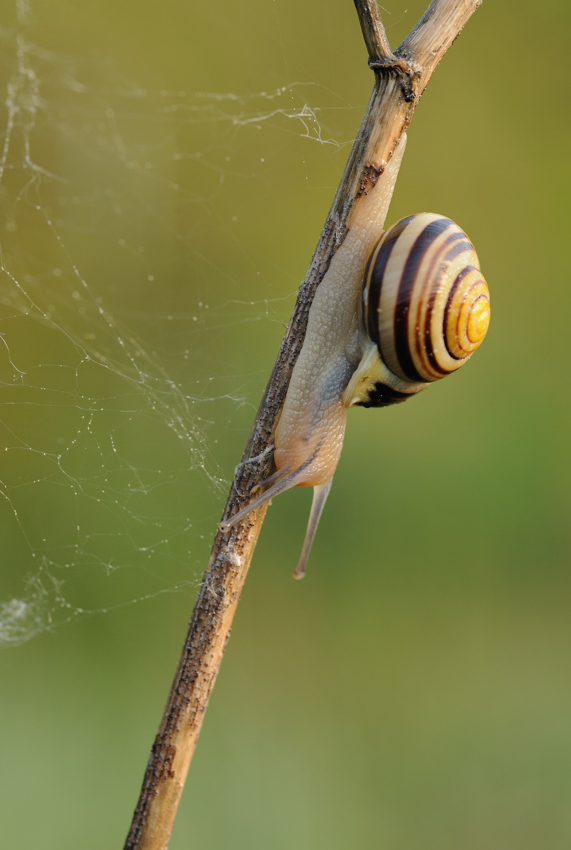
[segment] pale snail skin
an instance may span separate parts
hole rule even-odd
[[[376,342],[370,338],[378,332],[368,329],[368,312],[374,312],[367,302],[373,260],[391,253],[390,246],[384,250],[380,238],[407,140],[404,133],[388,164],[376,184],[360,202],[345,238],[318,288],[309,313],[305,339],[294,369],[275,435],[275,474],[260,485],[268,489],[230,519],[220,523],[220,530],[227,531],[250,512],[285,490],[295,486],[314,486],[314,494],[308,527],[299,563],[294,573],[295,578],[303,577],[310,550],[343,445],[347,410],[351,405],[381,406],[403,400],[460,366],[485,335],[489,318],[489,301],[485,301],[480,324],[472,319],[469,329],[472,335],[480,333],[480,340],[459,358],[447,350],[448,344],[434,343],[430,353],[434,365],[415,351],[411,358],[410,375],[403,372],[395,355],[390,326],[381,330],[388,340],[381,359]],[[434,255],[436,263],[448,249],[437,245],[464,239],[471,251],[469,258],[482,283],[476,254],[459,227],[440,216],[424,213],[405,225],[408,231],[400,236],[406,250],[393,252],[388,261],[398,274],[406,270],[407,248],[429,224],[437,232]],[[433,298],[428,313],[417,293],[413,288],[410,308],[414,312],[414,321],[441,324],[449,305],[445,295]],[[388,303],[399,296],[383,284],[378,321],[383,326],[383,304],[387,314],[395,308]],[[441,220],[453,226],[460,235],[450,236]],[[418,270],[422,273],[432,257],[429,250]],[[409,306],[399,308],[407,322]],[[377,387],[385,387],[379,401]],[[431,326],[426,325],[426,334],[432,334]],[[472,278],[461,287],[471,286]],[[390,240],[391,228],[385,236]],[[389,399],[383,402],[383,392]]]

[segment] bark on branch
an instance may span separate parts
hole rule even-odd
[[[345,236],[360,199],[380,176],[407,126],[432,73],[482,0],[434,0],[413,30],[393,54],[390,48],[375,0],[354,0],[375,78],[372,95],[301,289],[239,467],[237,467],[223,517],[230,517],[249,501],[252,488],[272,473],[273,431],[289,385],[292,370],[303,344],[308,315],[315,292]],[[230,633],[231,625],[266,511],[266,505],[252,513],[226,533],[217,533],[193,613],[162,721],[151,752],[141,792],[124,850],[165,850],[203,718]]]

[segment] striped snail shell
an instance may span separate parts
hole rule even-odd
[[[366,266],[362,291],[361,322],[362,331],[371,343],[363,345],[364,357],[350,383],[348,405],[383,406],[401,402],[423,389],[429,384],[450,374],[462,366],[481,343],[487,331],[490,318],[489,289],[480,271],[477,255],[465,232],[447,217],[424,213],[403,218],[383,234],[374,247]]]

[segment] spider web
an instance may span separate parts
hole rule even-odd
[[[288,134],[340,147],[325,131],[307,97],[320,89],[300,83],[249,95],[143,89],[119,73],[113,60],[72,56],[46,50],[28,37],[31,14],[27,3],[18,0],[14,25],[0,28],[0,85],[5,92],[0,149],[0,518],[5,566],[0,606],[0,645],[14,645],[87,612],[100,611],[196,584],[204,566],[205,538],[211,536],[226,485],[214,459],[214,423],[227,423],[248,398],[248,376],[232,373],[217,354],[217,340],[235,325],[259,321],[285,321],[293,296],[257,301],[219,296],[214,282],[228,273],[217,263],[214,245],[220,230],[219,211],[256,173],[257,147],[249,148],[248,132]],[[108,579],[131,573],[131,581]],[[185,276],[185,294],[175,282]]]

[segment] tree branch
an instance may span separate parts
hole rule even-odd
[[[376,183],[412,117],[413,111],[435,68],[482,0],[434,0],[414,29],[393,54],[388,43],[375,0],[354,0],[375,78],[372,95],[301,289],[241,461],[237,468],[223,516],[225,520],[249,502],[251,489],[271,474],[273,461],[273,432],[305,334],[309,312],[315,292],[345,236],[360,201]],[[267,508],[263,505],[226,533],[218,532],[197,599],[162,722],[154,742],[125,850],[166,850],[181,793],[209,699],[229,637],[231,625]]]

